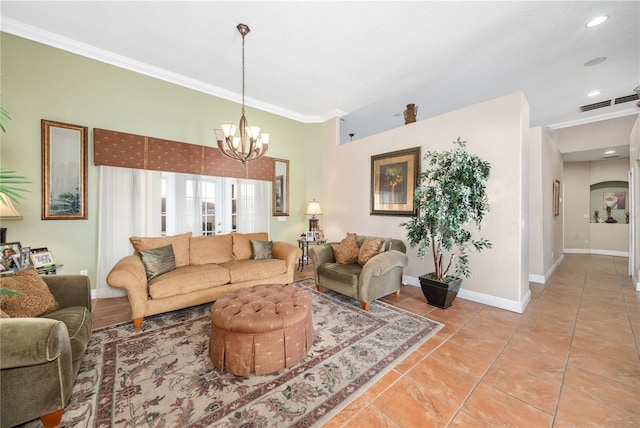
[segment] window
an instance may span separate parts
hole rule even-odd
[[[186,225],[187,230],[191,230],[194,236],[206,235],[210,236],[237,231],[237,179],[231,178],[179,174],[162,172],[162,205],[161,212],[162,236],[170,235],[184,231],[185,227],[180,225]]]

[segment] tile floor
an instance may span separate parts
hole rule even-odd
[[[444,323],[444,328],[328,422],[323,427],[500,427],[509,426],[532,427],[640,427],[640,297],[627,274],[627,258],[606,256],[567,254],[562,264],[545,285],[530,283],[532,299],[524,314],[517,314],[458,298],[450,309],[443,310],[427,305],[419,287],[404,286],[399,297],[392,295],[383,300],[410,311]],[[130,319],[126,298],[97,300],[94,305],[95,328]],[[296,279],[312,276],[312,267],[308,266],[296,275]]]

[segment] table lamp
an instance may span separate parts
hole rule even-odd
[[[17,220],[22,219],[22,215],[19,212],[14,206],[12,202],[4,193],[0,193],[0,219],[4,221],[5,220]],[[6,234],[7,228],[4,227],[0,227],[0,244],[1,244],[6,242]]]
[[[319,202],[314,199],[309,202],[306,212],[307,215],[313,215],[309,220],[309,231],[314,231],[319,230],[319,219],[315,216],[322,214],[321,208]]]

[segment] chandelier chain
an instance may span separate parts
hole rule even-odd
[[[242,34],[242,113],[244,116],[245,112],[245,34]]]

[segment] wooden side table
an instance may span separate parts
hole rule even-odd
[[[327,239],[323,240],[310,241],[298,239],[298,244],[302,251],[302,255],[299,260],[299,269],[301,272],[304,268],[304,266],[309,264],[309,257],[308,255],[309,245],[320,245],[326,243]]]

